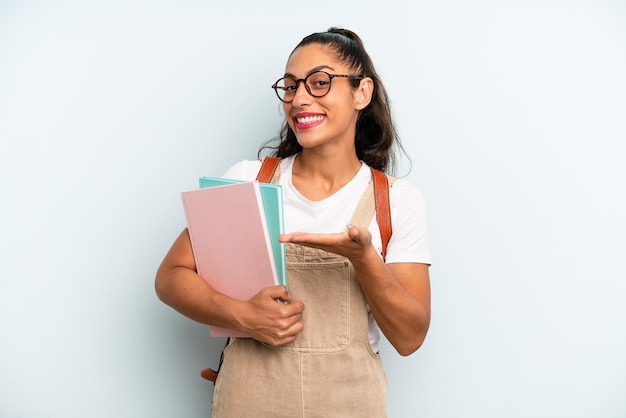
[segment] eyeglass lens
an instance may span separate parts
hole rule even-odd
[[[326,72],[315,72],[308,75],[304,80],[307,91],[314,97],[321,97],[328,93],[331,85],[331,78]],[[299,82],[295,79],[290,77],[286,77],[279,80],[276,84],[276,92],[282,100],[291,101],[295,95]]]

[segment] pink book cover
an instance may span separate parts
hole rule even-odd
[[[219,292],[239,300],[248,300],[263,288],[278,284],[278,279],[258,182],[243,182],[220,186],[184,191],[181,195],[198,274]],[[233,330],[211,326],[210,330],[212,336],[249,337],[243,333]]]

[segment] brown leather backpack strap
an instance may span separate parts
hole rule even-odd
[[[230,343],[230,336],[226,340],[225,345],[220,356],[219,364],[217,370],[210,368],[206,368],[201,370],[201,377],[214,383],[215,384],[219,374],[219,371],[222,365],[224,357],[224,351]]]
[[[278,157],[263,157],[262,164],[256,178],[257,181],[267,183],[271,183],[272,181],[280,160]]]
[[[391,237],[392,233],[391,211],[389,197],[389,181],[386,174],[378,170],[371,168],[373,180],[376,212],[376,218],[380,231],[382,243],[382,256],[385,260],[387,246]]]
[[[210,368],[206,368],[202,370],[201,371],[201,377],[214,383],[216,382],[218,375],[218,371],[216,371]]]

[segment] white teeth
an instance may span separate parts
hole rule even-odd
[[[323,116],[307,116],[305,117],[300,117],[296,118],[296,121],[299,123],[305,124],[306,123],[311,123],[319,121],[323,119]]]

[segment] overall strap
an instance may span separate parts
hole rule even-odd
[[[390,188],[397,179],[371,167],[372,178],[358,203],[352,218],[350,224],[367,228],[376,212],[376,219],[379,229],[381,238],[382,248],[381,254],[384,260],[386,256],[386,249],[392,234],[392,230],[391,215],[389,199],[389,186]]]

